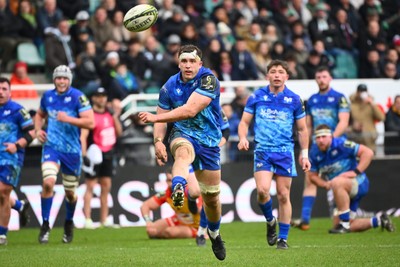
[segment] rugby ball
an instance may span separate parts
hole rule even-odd
[[[154,6],[147,4],[141,4],[133,7],[125,14],[123,21],[125,28],[130,31],[134,32],[138,32],[143,31],[149,28],[154,25],[157,20],[158,16],[158,10]]]

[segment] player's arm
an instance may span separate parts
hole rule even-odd
[[[143,202],[143,203],[140,209],[141,209],[141,213],[146,222],[152,221],[150,217],[150,211],[152,211],[157,210],[160,206],[153,197],[150,197],[150,198]]]
[[[95,124],[94,119],[94,114],[92,109],[88,109],[90,110],[86,110],[79,113],[79,117],[78,118],[74,117],[68,115],[64,112],[59,111],[57,114],[57,120],[63,122],[68,123],[77,127],[90,130],[94,128]]]
[[[249,148],[249,142],[247,138],[248,132],[249,127],[254,115],[252,114],[247,112],[243,112],[241,120],[238,126],[238,135],[239,139],[238,148],[240,150],[246,150],[246,152]]]
[[[218,145],[219,147],[223,147],[221,146],[225,145],[229,138],[230,134],[230,130],[231,129],[227,128],[223,130],[222,131],[222,136],[219,144]]]
[[[80,138],[82,152],[82,156],[86,156],[87,150],[88,146],[87,148],[87,141],[90,131],[87,129],[81,129],[81,133]]]
[[[303,170],[308,172],[311,166],[311,165],[308,159],[308,158],[309,136],[305,117],[296,120],[296,124],[298,135],[299,142],[301,150],[302,166]]]
[[[325,188],[325,189],[329,190],[331,188],[330,183],[330,182],[323,179],[317,174],[319,173],[314,172],[310,172],[309,174],[310,180],[312,183],[319,187]]]
[[[154,123],[153,135],[154,139],[155,152],[157,160],[157,164],[162,167],[168,160],[168,156],[165,144],[163,143],[166,134],[167,128],[167,123],[161,122],[157,123]],[[159,107],[157,109],[157,114],[163,114],[168,112],[168,110],[163,109]]]
[[[349,124],[350,114],[349,112],[340,112],[338,115],[338,119],[339,119],[338,123],[333,134],[333,137],[339,137],[344,134]]]
[[[313,133],[313,128],[312,124],[313,126],[312,116],[310,115],[306,115],[306,122],[308,133],[311,140]]]
[[[115,133],[117,137],[121,137],[123,132],[123,130],[121,122],[119,118],[119,113],[114,113],[113,116],[114,123]]]
[[[374,154],[373,150],[364,145],[360,144],[359,147],[357,154],[357,156],[359,159],[358,164],[355,171],[357,175],[358,174],[360,174],[356,172],[358,172],[362,173],[363,172],[367,169],[371,162],[373,158]]]
[[[36,138],[41,142],[45,142],[47,138],[47,134],[46,133],[42,128],[44,124],[44,120],[47,118],[48,114],[45,112],[40,108],[39,108],[36,113],[34,119],[34,130]]]
[[[212,100],[210,97],[202,95],[196,92],[193,92],[185,104],[168,112],[158,113],[155,115],[147,112],[143,112],[139,113],[139,117],[142,121],[147,123],[151,122],[158,123],[163,122],[165,123],[179,121],[189,119],[194,117],[200,112],[208,106]]]

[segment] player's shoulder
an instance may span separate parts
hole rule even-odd
[[[299,95],[288,88],[287,87],[284,91],[285,97],[288,98],[292,99],[292,101],[289,100],[289,102],[302,102],[300,95]]]
[[[24,107],[19,103],[12,100],[10,100],[7,106],[8,109],[13,110],[17,110],[24,109]]]
[[[200,84],[200,88],[207,90],[213,90],[219,83],[219,82],[216,76],[207,68],[202,67],[199,72],[200,72],[199,75]]]
[[[76,88],[71,86],[69,90],[69,94],[78,98],[83,95],[86,96],[83,92]]]

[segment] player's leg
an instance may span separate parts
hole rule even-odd
[[[178,225],[176,226],[168,227],[163,230],[162,232],[163,238],[169,239],[176,238],[192,238],[196,236],[196,230],[193,228],[189,226],[182,225]]]
[[[314,205],[317,193],[317,186],[315,185],[311,182],[309,173],[305,173],[304,186],[303,193],[302,206],[300,224],[295,226],[297,226],[302,230],[308,230],[309,228],[313,206]]]
[[[64,234],[62,240],[63,243],[68,243],[72,242],[73,238],[73,231],[74,225],[73,221],[74,213],[76,208],[77,200],[76,190],[79,185],[79,180],[81,173],[82,162],[80,153],[63,153],[61,156],[61,166],[62,180],[64,188],[65,194],[65,199],[66,215],[64,225]]]
[[[7,240],[8,226],[11,214],[10,201],[10,197],[13,186],[7,183],[6,185],[5,181],[7,176],[4,175],[5,171],[1,170],[0,175],[0,245],[7,245]],[[4,169],[9,169],[12,167],[8,168],[7,166],[1,166],[3,170]]]
[[[192,166],[190,164],[189,170],[189,174],[187,179],[188,193],[188,202],[189,210],[192,214],[196,214],[200,212],[200,211],[197,204],[197,199],[200,195],[201,194],[199,185]]]
[[[278,244],[278,248],[283,249],[287,249],[288,247],[287,243],[290,227],[290,223],[292,215],[292,207],[290,199],[290,191],[291,187],[292,179],[291,177],[277,175],[276,179],[277,185],[277,195],[279,206],[279,212],[278,210],[279,218],[279,227]]]
[[[112,182],[111,177],[107,176],[103,177],[101,177],[99,181],[101,189],[100,198],[100,221],[103,226],[112,226],[113,223],[108,223],[107,220],[109,214],[108,197],[109,194],[111,190],[111,186]]]
[[[15,210],[19,213],[19,217],[20,225],[21,227],[26,225],[30,220],[30,215],[29,217],[28,211],[30,207],[30,204],[28,200],[26,199],[21,200],[10,197],[10,202],[11,208]]]
[[[165,218],[167,219],[160,219],[153,222],[149,223],[146,224],[146,231],[149,238],[163,238],[163,232],[167,227],[175,225],[173,224],[169,225],[169,224],[168,219],[170,219],[169,221],[172,222],[172,220],[169,218]],[[171,217],[174,218],[175,216]]]
[[[196,244],[199,246],[204,246],[206,243],[205,234],[206,236],[207,224],[207,218],[204,210],[204,206],[203,206],[200,213],[200,221],[199,226],[196,237]]]
[[[53,189],[57,179],[57,175],[59,171],[58,159],[58,155],[50,147],[44,146],[42,154],[42,163],[41,167],[43,180],[42,187],[41,200],[41,204],[42,212],[41,210],[42,219],[42,223],[38,239],[40,244],[47,244],[49,239],[50,229],[49,219],[50,217],[50,213],[53,201],[54,193]]]
[[[172,140],[171,145],[171,152],[174,158],[174,163],[172,169],[172,173],[173,177],[172,182],[172,186],[173,192],[172,197],[174,206],[181,207],[183,206],[184,196],[184,189],[187,184],[187,180],[189,173],[189,166],[193,161],[195,157],[195,154],[193,146],[191,142],[181,137],[177,137]]]
[[[276,244],[277,238],[276,231],[277,219],[273,216],[272,211],[272,199],[269,193],[272,179],[273,173],[269,171],[262,170],[254,172],[255,183],[256,181],[257,194],[257,198],[258,204],[266,220],[267,233],[266,235],[267,241],[270,246]]]
[[[224,260],[226,256],[226,252],[225,247],[220,234],[221,213],[220,190],[221,172],[218,168],[218,170],[196,170],[196,176],[199,182],[201,192],[203,200],[203,205],[207,220],[207,227],[208,225],[207,233],[209,236],[212,243],[212,248],[215,256],[220,260]]]
[[[91,218],[91,201],[93,197],[93,191],[94,187],[97,183],[97,178],[90,177],[86,177],[85,181],[86,189],[83,199],[84,201],[83,209],[85,218],[85,228],[89,229],[93,229],[93,222]]]
[[[339,218],[339,224],[334,228],[328,231],[331,233],[346,233],[350,232],[350,195],[354,193],[351,192],[358,191],[358,183],[356,179],[349,179],[345,177],[338,176],[331,180],[331,184],[337,209],[337,215]]]

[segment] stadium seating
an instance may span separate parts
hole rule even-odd
[[[20,43],[17,48],[17,57],[18,61],[22,61],[26,62],[29,68],[39,68],[43,70],[45,66],[45,62],[42,57],[41,57],[37,48],[33,43],[27,42],[23,42],[25,43]]]

